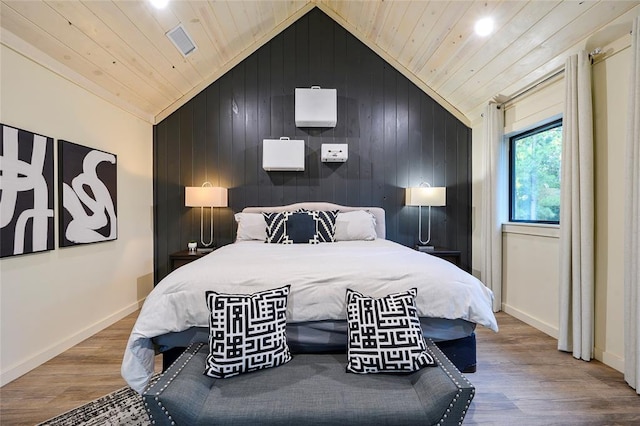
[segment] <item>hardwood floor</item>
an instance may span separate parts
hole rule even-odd
[[[595,360],[588,362],[575,359],[572,354],[557,351],[557,340],[504,313],[498,313],[499,334],[483,328],[477,328],[478,368],[476,373],[466,375],[476,388],[476,394],[465,420],[465,424],[477,425],[640,425],[640,396],[626,384],[621,373]]]
[[[464,424],[475,425],[640,425],[640,397],[625,383],[622,374],[596,361],[584,362],[556,350],[556,341],[543,333],[503,313],[496,315],[501,329],[497,334],[483,328],[478,328],[478,372],[466,375],[476,387],[477,392]],[[120,365],[123,350],[137,314],[136,312],[20,378],[0,388],[0,425],[33,425],[122,387],[126,384],[120,376]],[[156,370],[161,368],[160,357],[157,357]]]
[[[126,343],[139,312],[135,312],[14,381],[0,388],[0,425],[33,425],[60,414],[123,387],[126,383],[120,374],[120,367]],[[161,356],[156,358],[156,370],[161,372]]]

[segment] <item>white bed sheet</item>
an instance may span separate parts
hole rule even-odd
[[[134,390],[142,393],[153,373],[155,353],[151,339],[162,334],[181,331],[191,327],[208,327],[208,312],[205,302],[204,291],[213,290],[224,293],[246,294],[291,284],[287,317],[289,322],[296,322],[346,318],[345,292],[348,287],[367,295],[378,297],[415,287],[419,290],[416,300],[419,316],[467,320],[497,331],[498,327],[492,309],[493,293],[476,278],[446,261],[387,240],[378,239],[373,241],[350,241],[312,245],[306,244],[285,245],[256,242],[239,242],[219,248],[213,253],[179,268],[163,279],[148,296],[132,331],[126,348],[121,371],[124,378]]]

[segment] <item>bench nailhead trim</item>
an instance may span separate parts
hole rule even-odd
[[[463,392],[463,388],[458,379],[459,378],[452,375],[451,371],[457,371],[457,369],[436,344],[432,343],[429,347],[429,350],[438,352],[440,356],[437,357],[438,363],[443,370],[457,387],[458,389],[451,404],[443,416],[438,423],[438,425],[442,425],[451,409],[458,400]],[[461,372],[458,374],[462,380],[464,385],[472,387],[468,400],[466,401],[464,410],[462,411],[462,415],[458,422],[459,425],[462,425],[463,420],[475,393],[475,388]]]
[[[451,371],[457,371],[457,369],[438,347],[434,344],[427,347],[431,351],[436,350],[441,356],[437,357],[438,364],[457,387],[457,392],[442,418],[439,420],[438,425],[442,425],[445,420],[460,397],[463,391],[463,389],[457,377],[454,377]],[[177,364],[183,360],[182,364],[167,382],[161,389],[156,392],[154,400],[156,401],[173,426],[175,424],[168,410],[163,406],[158,397],[171,383],[204,344],[204,343],[191,345],[166,371],[170,371],[176,363]],[[475,394],[475,389],[463,374],[459,373],[464,385],[472,387],[469,398],[466,402],[462,415],[457,424],[461,425],[472,400]],[[146,402],[145,401],[145,406],[150,418],[152,424],[156,424]],[[148,389],[147,393],[151,393],[153,388],[160,382],[160,379]]]
[[[182,363],[174,374],[168,379],[166,384],[155,393],[154,401],[155,399],[163,412],[172,425],[176,425],[175,424],[168,410],[163,406],[158,397],[170,384],[177,376],[204,344],[204,343],[192,345],[183,352],[171,365],[163,374],[163,376],[181,361]],[[155,391],[154,387],[159,384],[161,380],[159,379],[147,390],[147,394],[150,394]],[[146,402],[144,403],[148,414],[154,425],[156,423]]]

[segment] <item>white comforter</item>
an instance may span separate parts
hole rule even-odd
[[[133,389],[141,393],[147,385],[154,369],[154,350],[151,338],[167,333],[182,331],[193,326],[208,327],[208,312],[205,302],[205,291],[214,290],[223,293],[248,294],[290,284],[287,320],[293,322],[346,318],[345,294],[348,287],[374,298],[415,287],[419,290],[416,301],[420,316],[467,320],[497,331],[498,327],[492,309],[493,293],[476,278],[446,261],[386,240],[380,239],[373,241],[349,241],[316,245],[300,244],[292,245],[266,244],[259,242],[239,242],[220,248],[211,254],[177,269],[162,280],[148,296],[130,336],[125,352],[121,371],[124,378]]]

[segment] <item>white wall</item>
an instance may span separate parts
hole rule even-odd
[[[533,326],[555,338],[558,338],[559,320],[559,227],[524,226],[519,224],[503,225],[503,288],[502,309],[507,313]]]
[[[153,287],[152,162],[152,126],[93,95],[4,46],[0,46],[0,121],[4,124],[103,150],[117,155],[117,186],[118,240],[0,259],[0,384],[7,383],[137,309],[140,302]],[[57,205],[56,201],[56,244],[57,248]],[[115,352],[125,349],[114,347]]]
[[[624,238],[624,183],[625,145],[628,114],[629,75],[631,56],[631,49],[627,48],[593,66],[593,81],[595,148],[596,227],[595,310],[596,319],[595,332],[595,357],[623,372],[624,366],[624,290],[623,277],[624,265],[623,260]]]
[[[554,337],[558,337],[559,317],[559,226],[527,226],[512,224],[503,226],[503,281],[508,285],[504,286],[502,305],[503,310]],[[560,76],[533,91],[505,106],[505,133],[506,137],[538,126],[562,116],[564,97],[564,79]]]
[[[621,371],[624,367],[622,250],[623,246],[623,225],[624,145],[626,128],[628,83],[630,66],[629,37],[625,36],[604,50],[618,52],[593,65],[594,125],[596,189],[596,255],[595,358]],[[508,313],[554,337],[558,336],[559,318],[559,296],[558,229],[551,226],[527,226],[508,224],[503,227],[503,289],[502,308]],[[563,79],[559,77],[530,95],[517,99],[505,108],[505,134],[527,130],[562,113],[564,92]],[[482,122],[479,116],[473,123],[473,190],[474,222],[480,225],[484,175],[485,175]],[[482,276],[482,231],[475,225],[472,237],[474,274]]]

